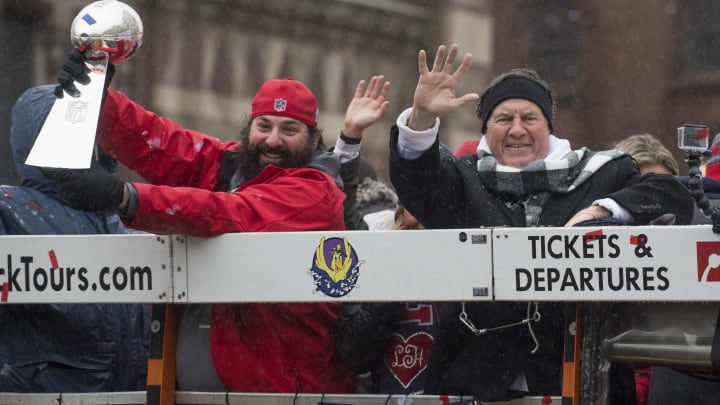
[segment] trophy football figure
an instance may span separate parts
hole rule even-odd
[[[143,24],[136,11],[126,4],[117,0],[100,0],[92,3],[81,10],[74,19],[71,26],[71,43],[78,50],[83,52],[89,69],[89,84],[75,83],[78,93],[74,94],[65,93],[62,98],[56,100],[27,158],[25,163],[32,166],[78,169],[87,168],[91,165],[97,125],[107,71],[109,62],[115,65],[125,61],[134,55],[142,44],[143,36]]]

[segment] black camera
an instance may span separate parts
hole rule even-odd
[[[709,127],[701,125],[685,124],[677,128],[678,136],[678,147],[686,152],[697,153],[701,154],[709,149]]]

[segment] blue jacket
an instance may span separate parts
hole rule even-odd
[[[0,305],[0,372],[0,392],[91,392],[144,390],[146,384],[150,310],[145,304],[40,304],[32,305]],[[55,99],[52,86],[42,86],[30,89],[21,95],[12,111],[11,142],[17,170],[22,182],[22,186],[0,186],[0,235],[59,234],[103,234],[128,232],[116,214],[110,213],[90,213],[74,210],[62,204],[53,185],[43,176],[40,170],[23,163]],[[116,164],[104,155],[100,161],[104,167],[113,171]]]

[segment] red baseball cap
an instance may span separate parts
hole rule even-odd
[[[316,98],[310,90],[302,83],[290,78],[265,81],[260,88],[254,97],[252,103],[252,108],[251,119],[261,115],[268,115],[288,117],[305,123],[312,127],[317,127],[318,106]]]

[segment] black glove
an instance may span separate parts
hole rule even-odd
[[[85,63],[85,54],[73,46],[67,53],[63,62],[62,69],[57,78],[59,83],[55,90],[56,97],[63,98],[63,90],[74,97],[78,97],[80,94],[79,90],[75,87],[74,82],[77,81],[82,84],[86,85],[90,82],[90,78],[88,74],[90,70]]]
[[[88,169],[68,169],[46,168],[42,169],[43,174],[55,184],[59,191],[60,198],[73,208],[85,211],[108,211],[117,210],[123,199],[125,184],[97,164]]]
[[[67,53],[63,62],[62,69],[57,78],[59,83],[56,87],[54,92],[57,98],[64,98],[63,90],[73,97],[77,97],[81,95],[74,83],[76,81],[84,85],[89,84],[90,80],[89,74],[90,70],[86,64],[85,52],[73,47]],[[109,86],[113,78],[115,69],[113,63],[108,63],[104,88],[105,90]]]

